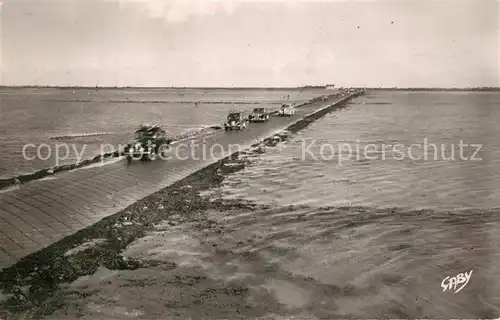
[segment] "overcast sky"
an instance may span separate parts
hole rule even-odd
[[[333,83],[344,86],[500,86],[499,58],[500,32],[499,27],[500,7],[498,1],[403,1],[285,2],[208,2],[145,0],[139,1],[69,0],[4,0],[1,6],[2,58],[2,84],[131,86],[289,86]]]

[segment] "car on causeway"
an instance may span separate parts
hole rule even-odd
[[[133,160],[151,161],[156,159],[158,155],[165,156],[167,151],[170,147],[172,140],[167,134],[165,130],[158,125],[141,125],[134,133],[134,141],[126,146],[124,150],[124,154],[129,163]]]
[[[232,112],[227,116],[227,121],[224,123],[224,127],[225,131],[232,130],[243,130],[247,127],[249,122],[248,119],[243,112]]]
[[[295,115],[295,105],[293,104],[283,104],[280,109],[278,114],[281,116],[291,116]]]
[[[264,108],[254,108],[252,112],[249,116],[249,118],[248,118],[250,122],[265,122],[269,121],[270,116],[270,112],[269,112]]]

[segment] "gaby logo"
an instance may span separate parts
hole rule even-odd
[[[442,282],[441,283],[441,287],[443,288],[443,292],[449,290],[454,290],[454,293],[457,293],[463,289],[468,283],[471,277],[473,270],[468,271],[470,272],[460,273],[453,277],[447,276],[449,277],[444,278]],[[460,284],[464,284],[462,286],[457,289],[457,288]]]

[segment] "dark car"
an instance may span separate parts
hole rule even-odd
[[[134,142],[129,144],[125,148],[124,153],[127,158],[127,162],[131,162],[133,160],[155,160],[159,154],[160,155],[164,156],[172,140],[167,134],[165,130],[158,125],[141,125],[134,133],[135,137]]]
[[[252,112],[249,116],[249,121],[252,122],[265,122],[269,121],[270,115],[270,113],[264,108],[254,108]]]
[[[248,119],[245,116],[243,112],[233,112],[228,115],[227,120],[224,124],[224,127],[226,131],[231,130],[242,130],[246,128],[248,123]]]

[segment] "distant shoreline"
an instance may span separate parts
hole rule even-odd
[[[387,91],[455,91],[468,92],[475,91],[475,92],[479,91],[483,92],[484,91],[500,91],[500,87],[477,87],[475,88],[365,88],[366,90]]]
[[[78,86],[0,86],[0,90],[3,89],[48,89],[71,90],[122,90],[127,89],[138,90],[162,90],[183,89],[206,90],[267,90],[271,91],[276,90],[301,90],[312,89],[335,90],[342,89],[341,87],[337,88],[329,89],[324,86],[313,86],[291,87],[100,87]],[[472,91],[476,92],[481,91],[500,91],[500,87],[482,87],[460,88],[448,88],[430,87],[426,88],[422,87],[407,87],[409,88],[387,87],[350,87],[345,89],[363,89],[373,91],[449,91],[447,92],[458,91],[463,92]]]
[[[311,89],[326,89],[323,87],[313,87],[309,86],[303,87],[104,87],[74,86],[0,86],[0,89],[51,89],[74,90],[79,90],[83,89],[92,90],[117,90],[130,89],[153,90],[160,90],[183,89],[196,89],[200,90],[207,89],[214,90],[212,89],[251,90],[288,90]]]

